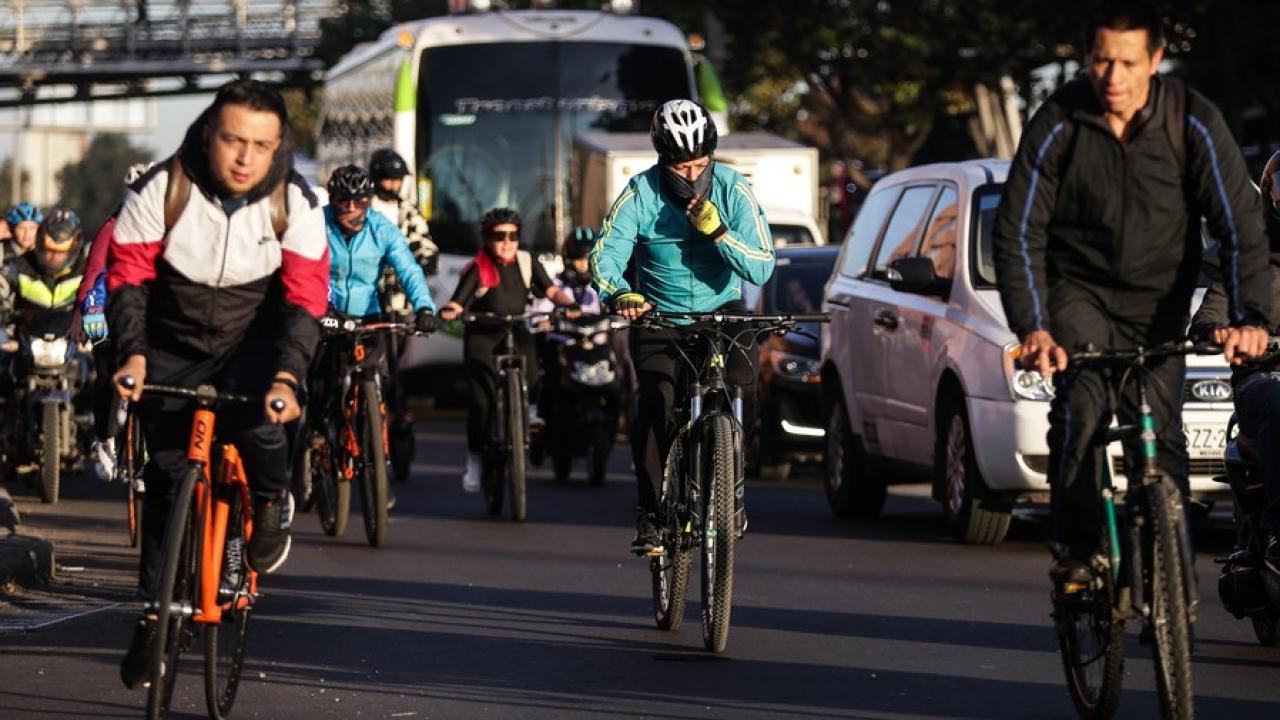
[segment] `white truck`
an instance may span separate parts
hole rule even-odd
[[[807,244],[826,245],[821,221],[823,205],[820,196],[818,151],[773,134],[760,132],[736,132],[721,136],[715,155],[716,160],[739,171],[748,179],[767,216],[776,246]],[[620,133],[582,132],[575,137],[572,155],[572,215],[574,224],[599,228],[609,208],[631,177],[653,165],[657,160],[648,133]]]

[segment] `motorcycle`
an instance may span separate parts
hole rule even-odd
[[[85,375],[85,361],[75,344],[60,335],[46,334],[38,336],[21,334],[18,339],[14,409],[8,440],[9,474],[14,475],[23,470],[40,469],[39,494],[43,503],[56,503],[59,497],[61,473],[79,468],[83,458],[79,429],[75,419],[73,398],[82,385]]]
[[[1280,646],[1280,575],[1270,569],[1262,560],[1266,541],[1258,523],[1267,501],[1264,483],[1251,438],[1236,432],[1236,419],[1233,415],[1228,427],[1229,442],[1225,454],[1226,475],[1214,479],[1228,484],[1231,490],[1237,534],[1236,550],[1226,558],[1217,560],[1223,566],[1219,579],[1219,595],[1226,609],[1238,619],[1250,618],[1259,643],[1268,647]]]
[[[548,366],[544,382],[556,384],[548,388],[554,401],[545,403],[549,414],[543,440],[546,451],[552,458],[556,482],[567,482],[575,457],[587,456],[589,460],[588,480],[592,486],[604,484],[608,460],[613,447],[623,396],[622,380],[612,338],[615,331],[628,327],[628,322],[607,316],[585,314],[575,319],[559,318],[547,336],[550,346],[548,354],[555,359]]]

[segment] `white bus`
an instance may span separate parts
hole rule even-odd
[[[392,27],[377,41],[356,47],[328,72],[318,142],[319,179],[323,181],[334,167],[350,162],[365,165],[372,150],[390,145],[405,158],[416,177],[406,190],[428,218],[434,240],[442,248],[441,271],[431,282],[436,301],[442,305],[455,289],[458,272],[480,247],[478,221],[489,208],[504,206],[516,208],[525,220],[523,244],[548,260],[572,225],[570,155],[574,136],[581,131],[646,132],[653,112],[664,100],[680,97],[702,98],[714,112],[725,110],[719,87],[707,62],[696,65],[686,37],[670,23],[657,19],[590,11],[537,10],[484,12],[436,17]],[[461,362],[461,341],[439,333],[408,348],[404,366]]]

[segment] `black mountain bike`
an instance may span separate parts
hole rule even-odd
[[[532,313],[508,314],[484,312],[469,312],[460,317],[466,323],[503,327],[502,352],[494,357],[498,375],[488,446],[482,457],[482,487],[486,511],[493,516],[501,513],[506,491],[510,494],[511,520],[519,522],[526,518],[526,471],[529,440],[527,368],[524,357],[515,346],[515,328],[534,318],[547,317],[550,313]]]
[[[380,546],[385,542],[388,529],[388,431],[379,368],[367,360],[367,347],[363,339],[372,334],[414,333],[414,324],[327,317],[321,321],[327,347],[323,350],[330,366],[323,369],[326,386],[322,397],[310,397],[293,465],[295,487],[300,488],[305,508],[315,506],[323,529],[330,537],[343,535],[349,518],[352,481],[359,481],[366,538],[371,546]]]
[[[665,464],[657,523],[663,544],[650,552],[654,617],[659,629],[676,631],[683,620],[692,554],[701,551],[701,615],[704,647],[711,652],[721,652],[726,647],[730,622],[735,544],[745,512],[743,497],[743,401],[741,388],[728,385],[725,376],[727,358],[732,352],[749,350],[761,334],[797,332],[799,322],[829,322],[829,314],[759,315],[722,312],[662,313],[651,311],[632,324],[665,332],[684,360],[682,400],[687,400],[687,408],[676,402],[677,433],[670,446]]]
[[[1103,363],[1118,366],[1137,377],[1140,409],[1140,423],[1110,428],[1100,434],[1099,447],[1136,437],[1142,438],[1145,467],[1140,483],[1124,492],[1124,508],[1118,511],[1110,464],[1106,462],[1099,497],[1104,522],[1099,553],[1093,559],[1094,580],[1088,584],[1055,586],[1052,594],[1053,614],[1069,691],[1079,714],[1085,718],[1111,718],[1119,699],[1123,677],[1125,621],[1138,618],[1142,624],[1142,640],[1153,645],[1161,717],[1187,719],[1194,717],[1191,665],[1192,630],[1198,603],[1192,554],[1182,496],[1178,488],[1156,465],[1156,427],[1144,382],[1149,361],[1176,355],[1219,353],[1218,346],[1181,341],[1129,350],[1085,350],[1070,355],[1071,364]]]

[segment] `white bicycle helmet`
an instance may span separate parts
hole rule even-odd
[[[662,164],[681,162],[714,154],[718,141],[718,132],[713,119],[705,108],[692,100],[679,99],[666,102],[654,113],[651,126],[651,140]]]

